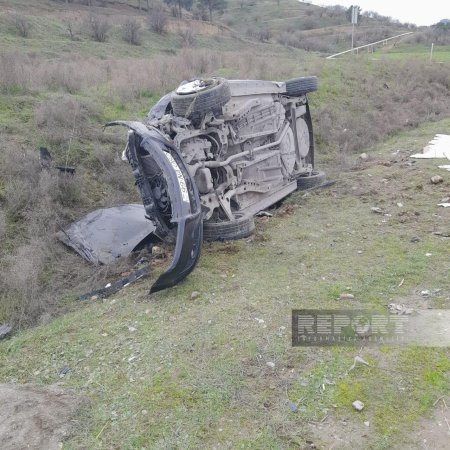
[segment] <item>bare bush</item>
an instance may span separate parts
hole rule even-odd
[[[111,26],[108,20],[99,15],[92,15],[89,20],[89,25],[91,36],[95,41],[100,42],[105,42],[108,38],[108,34]]]
[[[177,33],[181,40],[183,46],[186,47],[190,47],[194,45],[196,39],[193,31],[192,28],[180,28]]]
[[[258,39],[262,42],[268,42],[272,36],[272,34],[269,28],[264,28],[260,30],[258,34]]]
[[[15,13],[11,15],[9,19],[10,23],[14,26],[17,32],[21,37],[27,38],[31,35],[30,34],[32,27],[32,25],[27,17],[19,13]]]
[[[167,17],[165,13],[160,9],[156,9],[149,15],[148,19],[150,30],[156,33],[161,34],[165,33],[167,28]]]
[[[78,35],[79,31],[78,29],[77,22],[71,19],[67,19],[63,21],[66,28],[67,33],[69,37],[72,41],[78,41],[79,39]]]
[[[131,45],[141,45],[141,25],[139,21],[134,18],[127,18],[122,25],[122,33],[123,39]]]

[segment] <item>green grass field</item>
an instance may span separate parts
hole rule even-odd
[[[382,57],[397,60],[408,60],[415,59],[425,61],[431,61],[436,63],[443,62],[450,62],[450,46],[435,46],[433,50],[433,54],[431,58],[431,48],[423,46],[411,46],[407,45],[401,46],[390,48],[385,51],[381,48],[379,53]],[[374,57],[378,56],[375,52]]]

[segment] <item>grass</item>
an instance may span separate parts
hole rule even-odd
[[[386,50],[382,49],[380,51],[383,57],[396,60],[408,60],[415,59],[429,61],[430,59],[430,53],[431,47],[419,45],[413,46],[406,45],[404,46],[394,47]],[[432,60],[436,63],[441,62],[446,62],[450,61],[450,46],[435,46],[433,50],[433,56]],[[372,56],[377,57],[377,52]]]
[[[335,187],[309,195],[293,194],[286,202],[295,206],[292,213],[282,208],[271,220],[258,222],[257,233],[252,241],[206,244],[198,267],[182,284],[149,298],[147,280],[104,301],[88,302],[49,325],[26,331],[0,344],[0,381],[5,382],[61,383],[90,399],[74,435],[65,444],[65,448],[142,448],[191,448],[204,447],[261,448],[302,448],[310,438],[310,424],[326,417],[335,423],[343,418],[356,425],[370,419],[370,448],[388,448],[401,442],[438,398],[448,392],[448,349],[415,348],[362,349],[361,355],[375,367],[360,367],[349,373],[357,348],[290,348],[290,315],[292,308],[384,308],[387,303],[413,298],[422,288],[443,289],[431,302],[448,307],[448,256],[443,238],[432,235],[430,230],[446,226],[447,211],[435,208],[448,186],[434,187],[427,181],[435,171],[435,162],[420,161],[415,167],[404,167],[403,158],[422,147],[434,134],[450,127],[449,120],[425,126],[394,138],[369,152],[371,160],[357,171],[338,173],[328,170],[339,181]],[[353,411],[351,404],[357,397],[367,405],[361,415]],[[338,293],[349,288],[356,298],[352,301],[337,300]],[[369,209],[376,204],[383,207],[391,216],[378,216]],[[329,441],[326,433],[313,439],[319,447]],[[65,365],[72,371],[62,379],[58,371]],[[300,405],[297,414],[288,409],[287,401]],[[422,239],[417,244],[409,241],[414,234]],[[201,295],[192,301],[190,295],[195,290]],[[399,160],[386,168],[384,161]],[[395,203],[404,202],[401,212]]]

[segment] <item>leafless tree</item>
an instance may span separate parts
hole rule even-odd
[[[15,28],[20,36],[25,38],[29,37],[32,26],[27,17],[19,13],[14,14],[10,16],[10,21],[11,23]]]
[[[101,16],[97,15],[93,15],[90,17],[89,24],[92,38],[98,42],[105,42],[108,37],[108,33],[111,27],[109,22]]]
[[[149,15],[149,25],[151,30],[159,34],[163,34],[166,30],[167,26],[167,17],[165,13],[160,9],[156,9],[150,14]]]
[[[140,45],[141,41],[140,30],[142,25],[134,18],[127,18],[122,25],[122,34],[125,41],[132,45]]]
[[[188,27],[184,28],[180,28],[177,33],[181,40],[184,47],[191,47],[195,42],[195,36],[193,31],[191,27]]]

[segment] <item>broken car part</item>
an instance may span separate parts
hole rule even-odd
[[[100,298],[106,298],[112,295],[120,290],[125,287],[145,277],[149,276],[150,272],[150,268],[149,265],[135,271],[126,277],[114,282],[109,284],[103,288],[97,289],[88,293],[79,296],[77,300],[84,300]]]
[[[57,233],[58,238],[64,243],[72,248],[85,259],[94,264],[108,264],[123,256],[127,256],[155,231],[155,226],[145,218],[145,210],[142,204],[130,204],[93,211],[78,221],[71,224],[68,228]]]

